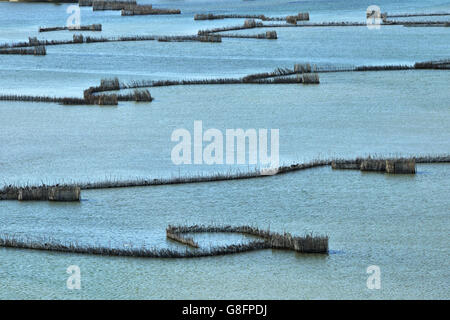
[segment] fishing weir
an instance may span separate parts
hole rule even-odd
[[[151,258],[194,258],[220,256],[267,249],[282,250],[291,250],[297,253],[308,254],[328,254],[328,236],[316,236],[312,234],[308,234],[304,236],[294,236],[289,233],[285,233],[281,234],[248,226],[195,226],[169,226],[166,230],[166,235],[167,239],[188,246],[189,249],[182,251],[170,249],[147,248],[144,246],[137,247],[131,246],[117,248],[111,247],[83,245],[71,242],[67,243],[49,238],[44,238],[36,240],[25,237],[19,237],[6,234],[0,234],[0,247],[22,249],[26,249],[50,251],[65,253],[112,256]],[[184,233],[234,233],[252,236],[260,239],[244,243],[233,244],[203,248],[198,245],[193,239],[185,236]]]
[[[117,106],[119,101],[150,102],[154,99],[147,88],[155,87],[195,85],[237,85],[235,84],[258,85],[291,84],[316,85],[320,84],[319,73],[347,72],[369,72],[390,71],[413,70],[450,70],[450,60],[442,60],[418,62],[411,65],[352,66],[348,66],[330,65],[319,66],[309,63],[294,64],[294,68],[278,68],[271,72],[267,72],[252,74],[239,78],[200,79],[188,80],[148,80],[132,81],[128,83],[121,83],[118,78],[110,79],[103,79],[99,86],[90,87],[83,92],[83,98],[71,97],[58,97],[38,96],[16,95],[12,94],[6,95],[0,95],[0,101],[12,101],[58,103],[64,105],[108,105]],[[134,91],[126,94],[106,94],[106,92],[118,91],[128,89],[134,89]],[[173,38],[166,41],[179,41],[180,39]]]
[[[79,0],[79,7],[92,7],[92,11],[108,11],[106,10],[121,11],[121,16],[146,15],[162,15],[181,14],[181,10],[177,9],[154,8],[151,4],[147,5],[140,5],[134,0]]]
[[[43,186],[25,186],[25,187],[9,185],[0,189],[0,200],[19,200],[24,201],[29,200],[34,201],[41,200],[45,201],[50,200],[47,196],[49,189],[54,188],[76,190],[87,190],[138,187],[170,185],[213,182],[262,178],[269,178],[272,176],[328,166],[334,169],[353,170],[383,172],[390,174],[416,174],[416,164],[439,164],[450,163],[450,155],[441,155],[439,156],[433,156],[385,158],[368,157],[364,158],[346,159],[315,160],[307,163],[297,163],[285,166],[281,166],[272,170],[269,176],[265,170],[258,170],[243,172],[237,172],[219,173],[211,175],[199,175],[183,176],[168,178],[146,178],[127,180],[111,180],[95,182],[81,182],[69,184],[60,184],[53,186],[41,185]],[[21,192],[25,194],[33,195],[19,198]]]
[[[59,27],[40,27],[38,31],[41,32],[64,31],[64,30],[73,31],[93,31],[98,32],[102,31],[102,25],[100,24],[94,24],[90,25],[71,26]]]

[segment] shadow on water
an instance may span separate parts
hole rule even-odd
[[[416,171],[416,175],[429,175],[433,172],[430,171]]]
[[[416,178],[416,174],[385,174],[385,179],[388,180],[392,180],[394,179],[402,181],[408,180],[412,180]]]
[[[329,250],[329,255],[342,255],[346,253],[342,250]]]
[[[84,201],[88,201],[86,200],[81,200],[79,201],[70,201],[66,202],[54,201],[49,201],[47,202],[49,206],[54,207],[58,207],[75,206],[81,206],[81,202]]]

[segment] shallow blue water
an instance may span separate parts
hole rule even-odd
[[[309,232],[330,235],[330,256],[309,256],[270,250],[223,257],[188,260],[130,259],[0,249],[0,298],[306,298],[429,298],[448,299],[449,174],[449,165],[418,165],[417,176],[395,176],[336,171],[322,168],[262,179],[175,186],[84,191],[79,204],[0,202],[0,233],[32,238],[49,237],[63,241],[120,246],[128,244],[185,249],[164,239],[167,224],[250,224],[280,232],[287,231],[298,234]],[[194,120],[203,120],[203,128],[216,128],[224,132],[229,128],[276,128],[280,130],[280,161],[285,164],[319,158],[340,157],[350,158],[366,154],[389,155],[441,154],[450,152],[450,77],[447,71],[402,71],[388,72],[320,74],[320,86],[276,85],[183,86],[150,89],[155,99],[151,104],[120,103],[118,107],[68,106],[49,104],[0,102],[0,184],[51,183],[73,181],[98,181],[107,179],[154,178],[249,169],[245,166],[174,165],[170,159],[172,130],[182,127],[192,131]],[[0,93],[81,97],[83,90],[106,77],[117,76],[122,80],[236,77],[304,62],[345,65],[411,64],[417,61],[449,58],[449,28],[406,28],[397,26],[371,30],[364,27],[328,28],[279,28],[277,41],[225,39],[220,44],[194,43],[129,42],[47,47],[47,57],[0,56]],[[243,20],[193,21],[194,13],[254,13],[278,16],[309,10],[312,21],[364,21],[368,1],[157,1],[156,6],[182,9],[180,16],[122,17],[116,11],[94,12],[82,7],[82,24],[103,23],[102,36],[145,34],[194,34],[200,29],[239,24]],[[69,32],[38,34],[37,27],[65,25],[67,5],[0,3],[0,42],[23,41],[32,36],[49,39],[72,38]],[[385,1],[377,2],[388,13],[450,11],[449,1]],[[82,290],[66,290],[66,267],[76,264],[82,270]],[[368,290],[366,267],[379,264],[382,274],[382,290]],[[199,238],[203,244],[242,241],[240,236],[218,235]]]

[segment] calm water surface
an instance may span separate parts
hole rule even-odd
[[[269,250],[223,257],[183,260],[118,258],[0,249],[0,298],[90,298],[182,299],[187,298],[316,299],[449,298],[449,258],[450,167],[446,165],[418,165],[418,175],[396,176],[337,171],[321,168],[263,179],[157,187],[83,191],[80,204],[0,202],[0,232],[35,239],[49,237],[62,241],[118,246],[131,245],[185,249],[164,239],[167,224],[248,224],[301,234],[309,232],[329,235],[331,254],[324,256]],[[70,106],[47,104],[0,102],[0,184],[50,183],[144,177],[154,178],[248,169],[247,166],[174,166],[170,160],[172,130],[182,127],[192,131],[194,120],[201,120],[206,128],[280,128],[280,160],[285,163],[340,156],[348,158],[366,154],[389,155],[441,154],[450,152],[450,73],[443,71],[401,71],[389,72],[322,74],[320,86],[276,85],[183,86],[150,89],[155,99],[151,104],[120,103],[118,107]],[[194,43],[129,42],[47,47],[46,57],[0,56],[0,94],[20,94],[82,97],[82,91],[106,77],[117,76],[120,80],[236,77],[304,62],[345,65],[411,64],[417,61],[449,58],[449,28],[406,28],[398,26],[371,30],[364,27],[277,29],[278,41],[224,39],[222,44]],[[82,24],[102,23],[104,36],[144,34],[194,34],[200,29],[239,24],[243,20],[193,21],[194,13],[253,13],[275,16],[309,10],[312,21],[364,21],[368,1],[151,1],[156,6],[182,9],[182,15],[122,17],[115,11],[95,12],[82,7]],[[72,38],[69,32],[38,34],[37,27],[65,25],[67,5],[0,3],[0,42],[23,41],[32,36],[49,39]],[[389,13],[450,11],[450,2],[438,0],[416,2],[384,0],[377,4]],[[79,264],[82,274],[82,291],[66,290],[66,267]],[[382,290],[368,290],[366,268],[370,265],[379,265],[382,273]],[[197,237],[203,245],[246,241],[241,236],[219,235]]]

